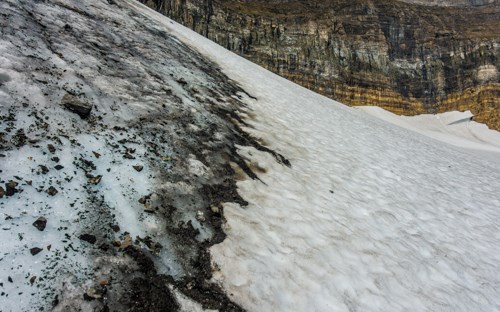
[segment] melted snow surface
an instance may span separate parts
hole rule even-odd
[[[133,261],[121,251],[132,244],[154,259],[158,272],[180,280],[201,265],[190,260],[199,252],[198,243],[213,236],[213,228],[197,216],[198,211],[211,207],[203,188],[211,190],[223,184],[226,177],[212,170],[225,167],[226,149],[232,148],[231,123],[215,113],[219,109],[231,112],[238,101],[233,98],[238,89],[209,62],[149,19],[136,13],[121,1],[91,0],[80,1],[66,0],[39,1],[23,0],[2,0],[0,4],[0,188],[0,311],[47,311],[52,308],[63,311],[91,311],[99,309],[97,300],[83,302],[83,293],[105,280],[109,282],[106,302],[115,311],[125,310],[121,294],[130,290],[131,280],[141,276]],[[91,116],[83,119],[60,105],[67,95],[93,106]],[[47,219],[47,227],[41,232],[31,224],[41,216]],[[9,181],[17,183],[17,193],[3,195]]]
[[[500,309],[500,165],[470,151],[439,142],[343,106],[282,79],[248,62],[140,5],[130,2],[144,14],[161,21],[178,37],[221,65],[225,72],[259,100],[247,99],[253,110],[248,131],[291,160],[291,169],[278,164],[268,155],[250,148],[242,148],[241,152],[253,164],[268,171],[259,175],[261,180],[247,180],[239,182],[240,194],[251,203],[244,209],[236,205],[225,205],[227,240],[211,249],[214,260],[220,269],[215,275],[233,299],[251,311],[491,311]]]

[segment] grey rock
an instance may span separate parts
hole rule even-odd
[[[63,106],[67,109],[74,113],[78,115],[83,119],[84,119],[88,118],[92,110],[93,106],[93,105],[88,103],[81,100],[77,97],[68,93],[62,98],[61,105]]]

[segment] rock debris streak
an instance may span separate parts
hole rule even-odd
[[[241,130],[239,113],[247,110],[241,99],[249,96],[219,71],[216,65],[166,32],[165,28],[139,14],[121,1],[58,1],[6,1],[0,2],[0,203],[2,242],[0,261],[0,311],[11,311],[101,309],[112,306],[113,310],[145,311],[177,310],[179,306],[171,290],[182,292],[207,308],[239,310],[218,286],[210,283],[211,269],[208,247],[224,239],[221,226],[224,221],[222,202],[247,203],[237,194],[233,167],[257,179],[252,169],[238,153],[235,145],[265,148]],[[285,159],[268,149],[281,163]]]

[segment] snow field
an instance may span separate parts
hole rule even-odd
[[[269,147],[286,156],[292,162],[292,169],[279,165],[267,154],[243,147],[240,152],[267,171],[259,176],[260,180],[245,180],[238,183],[240,194],[251,203],[244,209],[231,203],[225,206],[227,239],[212,248],[212,257],[220,270],[214,276],[237,302],[251,311],[470,311],[490,311],[500,309],[498,290],[500,283],[500,241],[498,220],[500,216],[500,170],[498,163],[490,162],[485,158],[400,128],[341,105],[288,82],[240,58],[179,25],[137,4],[129,2],[144,14],[160,21],[184,42],[189,44],[222,66],[224,72],[258,100],[248,100],[253,118],[247,131],[267,142]]]
[[[97,277],[107,277],[113,268],[130,265],[125,257],[102,254],[99,245],[116,239],[125,242],[137,236],[152,236],[164,246],[155,261],[158,271],[176,277],[184,273],[179,259],[169,252],[172,239],[163,232],[166,222],[147,209],[164,194],[177,206],[193,209],[181,217],[200,231],[196,239],[209,238],[213,232],[192,214],[197,213],[199,197],[193,185],[217,180],[217,176],[195,155],[181,149],[204,136],[195,136],[221,120],[208,110],[214,105],[228,105],[228,81],[221,82],[211,66],[182,44],[187,44],[218,65],[236,83],[253,97],[237,93],[248,106],[241,115],[248,124],[243,129],[291,161],[291,168],[278,163],[272,155],[247,146],[239,146],[239,153],[260,178],[253,181],[239,174],[238,192],[250,205],[224,204],[226,240],[212,247],[213,280],[223,286],[229,297],[249,311],[500,311],[500,225],[500,162],[490,161],[498,149],[497,135],[468,122],[466,129],[455,114],[440,125],[419,116],[416,122],[379,114],[399,127],[325,98],[274,75],[131,0],[121,1],[119,9],[105,1],[90,0],[83,2],[60,0],[46,3],[6,0],[0,4],[1,12],[13,12],[0,43],[0,85],[1,133],[23,128],[34,142],[8,150],[0,160],[2,184],[14,179],[20,192],[0,200],[0,227],[4,244],[0,256],[0,307],[6,311],[29,310],[41,303],[47,308],[65,286],[61,300],[70,302],[67,307],[78,306],[84,293]],[[93,115],[102,119],[86,122],[58,105],[65,92],[80,94],[95,105]],[[179,173],[196,179],[168,181],[163,177],[171,172],[174,151],[183,156]],[[186,311],[203,309],[175,289],[176,296]],[[219,144],[228,134],[220,130],[199,144]],[[47,228],[41,233],[32,224],[41,214],[48,219]],[[89,231],[97,234],[95,246],[78,238]],[[32,10],[38,21],[17,13],[22,6]],[[50,185],[59,190],[55,196],[46,193]],[[111,232],[110,222],[120,226],[118,233]],[[43,248],[37,255],[30,255],[31,247]],[[92,309],[89,302],[80,308]],[[458,145],[443,144],[432,138]],[[131,166],[144,166],[140,172]]]

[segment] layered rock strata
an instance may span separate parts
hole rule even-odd
[[[243,0],[141,0],[145,4],[178,21],[225,47],[278,74],[313,90],[349,105],[376,105],[396,113],[410,115],[424,113],[434,113],[455,110],[471,110],[477,121],[486,123],[490,128],[500,130],[500,9],[497,0],[473,1],[446,1],[437,6],[435,1],[355,0],[312,1],[298,0]]]

